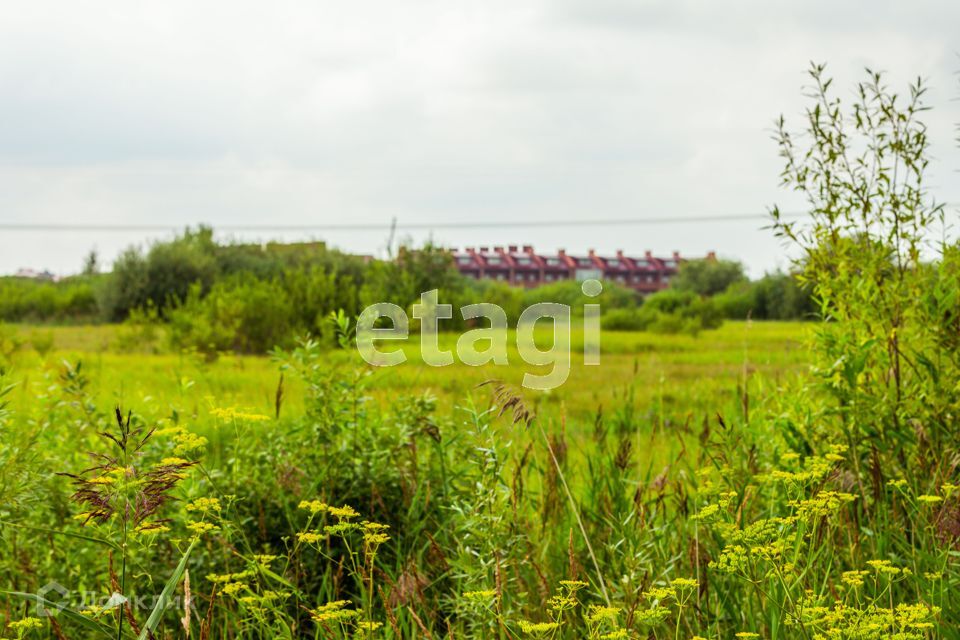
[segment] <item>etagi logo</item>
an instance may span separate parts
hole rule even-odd
[[[536,366],[552,366],[550,372],[544,375],[525,373],[522,383],[524,387],[540,390],[556,389],[568,379],[571,366],[571,307],[560,303],[537,303],[525,309],[519,317],[516,330],[516,345],[519,355],[526,363]],[[489,363],[508,365],[508,323],[505,311],[493,302],[465,305],[460,311],[464,320],[486,320],[490,326],[468,330],[457,339],[456,354],[462,363],[472,366],[481,366]],[[367,363],[377,366],[395,366],[406,361],[406,354],[401,350],[379,351],[376,342],[406,340],[409,335],[409,319],[403,308],[391,303],[382,302],[368,306],[358,318],[356,337],[358,350]],[[422,359],[426,364],[436,367],[449,366],[455,362],[453,352],[440,349],[438,335],[441,320],[454,318],[452,304],[439,304],[437,289],[420,294],[420,303],[413,306],[413,317],[420,321],[420,346]],[[587,303],[583,309],[583,360],[585,365],[600,365],[600,304]],[[541,349],[535,340],[535,328],[541,320],[552,324],[552,343],[545,349]],[[588,298],[596,298],[602,291],[602,284],[597,280],[586,280],[580,288]],[[382,318],[390,320],[392,327],[382,327]]]

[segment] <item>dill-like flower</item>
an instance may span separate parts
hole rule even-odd
[[[297,533],[297,538],[299,542],[307,544],[315,544],[326,538],[326,535],[311,531]]]
[[[360,526],[358,524],[345,521],[341,521],[335,525],[328,525],[324,526],[324,532],[329,535],[341,537],[350,532],[357,530]]]
[[[879,574],[884,574],[895,575],[901,573],[902,569],[893,566],[891,561],[880,559],[867,561],[867,564],[871,566]]]
[[[148,522],[144,522],[136,526],[134,532],[139,535],[154,535],[162,533],[169,532],[171,529],[160,521],[150,521]]]
[[[606,606],[590,605],[586,619],[589,623],[593,624],[616,619],[621,610],[616,607]]]
[[[299,509],[308,510],[312,514],[326,511],[328,509],[328,505],[318,500],[314,500],[310,501],[301,501],[299,504]]]
[[[210,411],[210,414],[225,421],[244,421],[251,422],[270,421],[269,416],[240,411],[234,408],[215,408]]]
[[[389,535],[382,533],[366,533],[363,538],[365,544],[369,547],[377,547],[380,545],[385,543],[391,539]]]
[[[692,517],[696,520],[703,521],[707,521],[719,513],[720,509],[720,504],[708,504],[699,510],[699,513],[698,513]]]
[[[194,452],[206,446],[208,442],[207,438],[186,431],[182,431],[174,437],[176,444],[174,449],[174,453],[179,454],[185,454]]]
[[[328,512],[333,516],[341,520],[349,520],[360,515],[357,511],[348,505],[344,505],[341,507],[329,507]]]
[[[587,582],[582,581],[578,580],[561,580],[559,584],[573,591],[589,586]]]
[[[669,616],[669,608],[657,605],[647,609],[640,609],[635,612],[635,620],[641,624],[651,626],[655,626],[663,622]]]
[[[496,597],[497,594],[495,590],[480,590],[476,591],[470,591],[463,593],[463,597],[468,600],[478,601],[490,599]]]
[[[323,623],[328,622],[339,622],[358,617],[361,613],[355,609],[347,609],[345,608],[350,602],[346,600],[337,600],[325,604],[314,610],[310,611],[311,618],[315,621]]]
[[[382,626],[382,623],[377,621],[361,621],[357,623],[357,628],[364,631],[374,631],[378,629]]]
[[[852,494],[839,492],[827,491],[822,491],[811,499],[790,501],[788,504],[796,508],[798,516],[802,518],[817,518],[827,516],[835,512],[844,504],[854,501],[857,497]]]
[[[642,593],[643,596],[650,600],[655,601],[666,600],[674,595],[674,590],[667,587],[654,587],[649,590]]]
[[[927,504],[935,504],[943,501],[943,496],[923,494],[925,495],[919,495],[917,498],[920,503]]]
[[[231,582],[226,584],[222,588],[222,592],[227,595],[236,595],[236,594],[249,589],[248,584],[241,582]]]
[[[43,623],[39,618],[31,617],[27,617],[20,620],[11,622],[8,625],[11,630],[24,631],[43,628]]]
[[[674,578],[670,584],[678,591],[695,589],[699,584],[696,579],[684,578]]]
[[[209,512],[219,512],[222,508],[219,499],[215,498],[201,497],[189,503],[185,507],[187,511],[204,513],[205,514]]]
[[[865,584],[863,580],[865,576],[869,575],[869,571],[862,571],[854,570],[852,571],[847,571],[843,572],[841,579],[843,583],[855,587],[859,587]]]
[[[257,554],[252,557],[254,562],[260,565],[268,565],[272,562],[277,559],[276,555],[261,554]]]
[[[519,625],[522,631],[527,634],[544,634],[556,630],[560,625],[556,622],[542,622],[536,623],[525,620],[519,621]]]
[[[220,527],[208,522],[200,521],[191,521],[186,525],[188,529],[192,531],[199,536],[211,532],[219,531]]]

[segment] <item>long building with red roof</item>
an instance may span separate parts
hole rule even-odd
[[[629,256],[620,250],[613,257],[601,256],[591,249],[586,255],[571,255],[561,248],[556,254],[544,254],[536,252],[531,245],[510,245],[505,247],[468,247],[461,251],[451,252],[457,267],[463,275],[476,279],[489,279],[516,286],[529,288],[567,280],[578,281],[593,279],[608,281],[646,293],[658,291],[668,287],[672,278],[676,275],[683,259],[677,251],[667,258],[656,257],[648,250],[643,256]],[[711,251],[707,259],[715,257]]]

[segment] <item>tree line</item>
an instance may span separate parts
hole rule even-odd
[[[524,308],[537,302],[561,302],[576,310],[588,301],[577,282],[562,282],[524,290],[500,282],[472,280],[459,274],[448,252],[434,245],[401,249],[395,260],[378,260],[344,253],[319,242],[251,244],[217,242],[211,228],[188,229],[171,240],[125,249],[108,273],[97,273],[95,256],[86,259],[84,273],[55,282],[13,277],[0,278],[0,321],[42,324],[103,322],[165,325],[174,345],[208,351],[262,352],[304,333],[323,334],[332,330],[326,318],[337,311],[353,317],[369,304],[386,300],[407,308],[425,291],[438,288],[441,301],[458,307],[477,302],[497,303],[514,322]],[[607,282],[601,300],[606,328],[692,333],[719,325],[724,318],[797,319],[814,316],[815,306],[808,292],[789,274],[773,273],[751,282],[738,262],[722,260],[692,260],[683,264],[670,289],[643,298],[632,290]],[[457,317],[448,324],[453,329],[463,329]]]

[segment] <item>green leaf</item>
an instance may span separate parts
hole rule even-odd
[[[58,535],[79,539],[107,546],[117,551],[121,551],[121,547],[117,544],[109,540],[105,539],[73,532],[63,531],[45,527],[34,526],[4,521],[0,520],[0,526],[8,526]]]
[[[186,569],[188,559],[191,552],[199,538],[195,538],[185,552],[180,561],[176,569],[167,582],[157,602],[139,636],[137,640],[147,640],[151,632],[155,631],[159,623],[165,609],[171,599],[171,595],[175,590]]]

